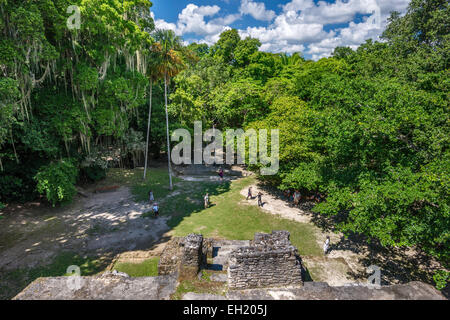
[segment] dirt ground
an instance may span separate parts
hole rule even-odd
[[[147,248],[149,244],[159,239],[168,229],[166,216],[158,219],[142,219],[141,215],[151,209],[149,204],[135,203],[128,187],[122,187],[115,191],[104,193],[98,193],[86,192],[89,198],[77,197],[73,204],[67,207],[58,208],[40,207],[40,205],[17,206],[6,211],[0,225],[0,269],[11,270],[18,268],[31,268],[44,264],[62,251],[67,250],[82,255],[97,255],[112,254],[142,248]]]
[[[372,266],[379,267],[381,274],[381,285],[404,283],[411,281],[423,281],[432,284],[432,274],[443,267],[436,260],[415,248],[385,248],[375,243],[369,244],[366,238],[354,236],[347,238],[341,233],[335,231],[333,223],[311,211],[312,203],[305,202],[296,207],[285,199],[277,192],[260,185],[251,185],[254,198],[261,191],[263,204],[262,210],[280,217],[302,223],[312,224],[315,229],[317,243],[322,248],[327,236],[330,236],[331,243],[329,252],[320,257],[314,256],[302,256],[302,261],[310,271],[314,271],[318,281],[327,282],[332,286],[348,285],[357,282],[366,283],[372,272],[367,269]],[[244,204],[257,206],[257,198],[241,201]],[[242,196],[247,197],[248,187],[240,191]]]
[[[2,212],[3,217],[0,221],[0,270],[12,271],[18,268],[32,268],[47,264],[61,252],[70,251],[84,257],[89,256],[107,257],[110,263],[122,253],[120,260],[141,260],[146,257],[157,256],[171,236],[168,224],[169,216],[162,216],[157,219],[143,219],[142,215],[151,209],[149,203],[136,203],[128,187],[123,186],[113,191],[102,193],[94,193],[92,188],[83,192],[87,197],[77,196],[72,204],[64,207],[54,208],[37,203],[22,205],[10,206]],[[387,249],[375,244],[369,245],[365,239],[355,237],[347,239],[341,234],[333,232],[332,223],[307,210],[295,208],[276,193],[261,186],[253,185],[253,194],[263,192],[263,210],[286,219],[313,225],[316,231],[316,241],[321,248],[328,234],[331,238],[331,252],[325,256],[302,256],[303,262],[308,269],[314,271],[318,281],[328,282],[332,287],[358,282],[366,282],[369,275],[367,268],[373,264],[381,268],[382,284],[404,283],[415,280],[432,283],[431,276],[441,265],[418,250],[393,248]],[[187,181],[210,181],[218,178],[213,171],[190,172],[186,170],[178,175],[181,179]],[[238,168],[233,168],[235,175],[229,179],[236,179],[250,174]],[[257,205],[256,199],[246,201],[244,197],[241,203],[245,205]],[[247,188],[240,192],[246,198]],[[167,197],[176,196],[175,192]]]

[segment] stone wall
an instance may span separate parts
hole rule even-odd
[[[180,244],[182,247],[182,252],[180,270],[180,277],[185,278],[195,278],[198,274],[204,261],[203,248],[203,236],[196,234],[191,234],[184,238],[184,239]]]
[[[192,278],[196,277],[201,267],[205,262],[205,257],[203,245],[203,235],[191,234],[184,238],[174,238],[168,243],[162,252],[158,266],[158,275],[170,275],[178,272],[180,277],[184,279],[187,278]]]
[[[170,300],[171,296],[175,293],[177,286],[177,278],[173,276],[143,277],[132,278],[122,274],[107,272],[101,275],[89,277],[80,277],[79,280],[80,287],[72,287],[68,285],[70,277],[39,278],[32,283],[12,300]]]
[[[181,250],[180,243],[184,238],[174,238],[167,243],[160,257],[158,265],[158,275],[162,276],[163,275],[168,275],[173,274],[178,272],[181,261],[181,256],[180,252]]]
[[[298,255],[298,250],[289,242],[289,232],[285,231],[276,231],[271,234],[264,234],[256,233],[254,239],[249,247],[244,247],[234,250],[230,255],[228,271],[228,285],[230,289],[245,289],[267,287],[301,286],[303,285],[301,260]]]

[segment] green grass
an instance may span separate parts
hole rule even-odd
[[[181,300],[184,294],[191,292],[196,293],[201,293],[219,295],[224,295],[225,293],[226,287],[224,283],[218,283],[203,279],[199,280],[187,280],[181,281],[171,299],[174,300]]]
[[[109,183],[115,183],[130,186],[137,201],[146,201],[148,197],[148,192],[151,188],[160,207],[160,216],[169,216],[168,226],[173,230],[175,236],[184,236],[190,233],[200,233],[207,237],[217,237],[226,239],[245,240],[253,239],[255,232],[264,232],[269,233],[275,230],[288,230],[291,234],[291,242],[298,248],[301,255],[321,256],[322,252],[315,239],[315,227],[311,224],[301,223],[287,220],[263,211],[257,207],[245,204],[245,198],[239,194],[241,190],[257,181],[252,177],[242,179],[232,182],[225,182],[221,183],[215,182],[183,181],[175,177],[173,182],[177,184],[172,194],[168,188],[168,175],[166,169],[151,169],[147,181],[142,181],[143,170],[139,169],[131,170],[121,170],[111,169],[108,174]],[[207,191],[210,195],[212,206],[205,210],[203,206],[203,197]],[[150,212],[142,216],[149,219],[154,215]]]
[[[227,239],[244,240],[253,239],[255,232],[261,232],[269,233],[275,230],[288,230],[291,234],[291,242],[298,248],[301,255],[321,256],[321,249],[316,241],[315,234],[315,227],[310,224],[296,222],[284,219],[265,212],[255,206],[246,205],[241,203],[245,198],[239,193],[242,189],[255,182],[254,178],[246,178],[234,182],[230,184],[224,184],[214,189],[215,193],[211,196],[212,207],[205,210],[199,205],[193,210],[187,209],[188,213],[181,217],[178,214],[177,219],[171,219],[171,225],[176,236],[184,236],[193,232],[202,234],[206,237],[218,237]],[[174,203],[172,205],[176,206],[178,204]],[[213,188],[209,185],[209,189]]]
[[[169,189],[169,178],[167,169],[161,168],[150,168],[147,173],[147,177],[145,181],[143,179],[143,169],[112,169],[114,168],[108,170],[107,177],[100,185],[123,185],[131,187],[131,189],[136,201],[147,201],[149,191],[152,190],[156,201],[165,197],[171,192]],[[180,179],[174,176],[172,180],[174,184],[180,181]],[[176,187],[172,190],[175,191]]]
[[[151,168],[146,181],[142,180],[143,170],[139,169],[132,170],[110,169],[107,178],[98,184],[101,186],[122,185],[130,187],[137,201],[147,201],[148,191],[152,188],[156,199],[160,205],[160,215],[170,217],[168,223],[175,236],[184,236],[193,232],[202,234],[207,237],[242,240],[253,239],[255,232],[265,232],[269,233],[273,230],[288,230],[291,234],[291,242],[299,249],[300,255],[321,256],[322,252],[315,238],[315,227],[311,224],[305,224],[283,219],[265,212],[256,207],[245,204],[245,197],[240,195],[240,191],[249,185],[255,183],[255,178],[246,178],[231,182],[187,182],[174,177],[175,189],[172,193],[168,187],[168,175],[166,169],[157,169]],[[79,265],[83,276],[93,275],[105,270],[108,264],[107,257],[102,258],[92,257],[83,258],[73,253],[62,253],[56,257],[52,263],[46,266],[29,269],[19,269],[12,271],[0,270],[0,299],[9,299],[13,297],[26,287],[31,282],[40,277],[64,276],[69,265]],[[144,276],[157,276],[157,258],[145,261],[140,264],[118,264],[115,269],[135,277]],[[177,296],[179,297],[193,286],[202,293],[217,290],[209,286],[208,275],[203,275],[203,280],[183,282],[180,286]],[[210,195],[212,206],[207,209],[203,209],[203,196],[207,191]],[[55,229],[60,221],[50,223],[48,231]],[[95,234],[99,232],[95,226],[89,233]]]
[[[159,257],[146,260],[141,263],[118,263],[114,265],[114,269],[120,272],[124,272],[125,273],[132,277],[149,277],[158,276],[158,267]]]
[[[38,278],[43,277],[50,277],[67,276],[67,268],[70,266],[75,265],[80,267],[82,276],[91,276],[103,271],[107,266],[109,262],[104,259],[100,259],[96,257],[91,257],[83,258],[76,254],[66,252],[59,255],[48,265],[35,268],[23,269],[18,269],[11,271],[0,270],[0,300],[11,299],[21,291],[29,284]]]

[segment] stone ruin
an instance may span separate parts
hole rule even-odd
[[[228,269],[228,287],[231,289],[245,289],[265,287],[303,286],[302,271],[302,264],[296,248],[290,243],[289,238],[290,234],[286,231],[276,231],[271,234],[256,233],[254,239],[249,247],[243,247],[231,252]]]
[[[206,263],[206,257],[204,245],[204,240],[202,235],[195,234],[191,234],[183,238],[176,238],[167,244],[162,254],[161,254],[158,266],[158,275],[168,275],[178,273],[179,277],[184,279],[191,278],[195,278]]]
[[[275,231],[270,234],[257,233],[249,246],[238,247],[229,254],[228,261],[228,288],[233,289],[246,289],[264,287],[303,286],[301,259],[297,250],[291,243],[289,239],[290,235],[288,231]],[[158,269],[159,275],[167,275],[178,273],[178,277],[182,279],[195,278],[201,269],[206,267],[207,257],[212,258],[213,244],[213,239],[204,239],[202,235],[191,234],[184,238],[175,238],[167,245],[160,258]]]
[[[124,300],[169,300],[176,290],[178,283],[183,280],[197,278],[201,270],[215,265],[207,265],[209,259],[217,262],[227,273],[222,281],[227,282],[229,290],[225,296],[188,293],[182,298],[189,300],[203,299],[258,300],[266,300],[270,299],[283,300],[403,300],[429,299],[446,300],[442,294],[430,285],[418,281],[402,285],[384,286],[376,290],[363,285],[332,287],[325,283],[317,282],[304,282],[302,275],[303,267],[297,250],[289,240],[290,233],[286,231],[274,231],[270,234],[256,233],[252,241],[204,239],[202,235],[196,234],[174,238],[167,243],[160,257],[157,277],[132,278],[116,272],[90,277],[82,277],[82,287],[76,290],[69,289],[67,277],[41,278],[36,280],[14,298],[14,300],[100,300],[105,299]]]

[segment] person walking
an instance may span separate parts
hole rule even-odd
[[[206,210],[209,206],[209,193],[205,193],[207,194],[204,196],[204,206]]]
[[[154,202],[153,207],[152,209],[155,216],[155,218],[157,218],[159,214],[159,207],[157,203],[155,203]]]
[[[252,187],[249,187],[248,190],[247,200],[248,200],[250,199],[248,198],[253,199],[252,192]]]
[[[258,206],[261,207],[263,206],[262,198],[262,194],[263,195],[260,191],[257,196],[258,200]]]
[[[330,238],[331,237],[327,236],[326,240],[323,246],[324,255],[328,255],[327,254],[329,250],[330,242]]]
[[[155,201],[153,192],[151,189],[149,192],[149,202],[152,203]]]
[[[222,168],[220,168],[219,173],[220,181],[223,181],[224,176],[224,172]]]

